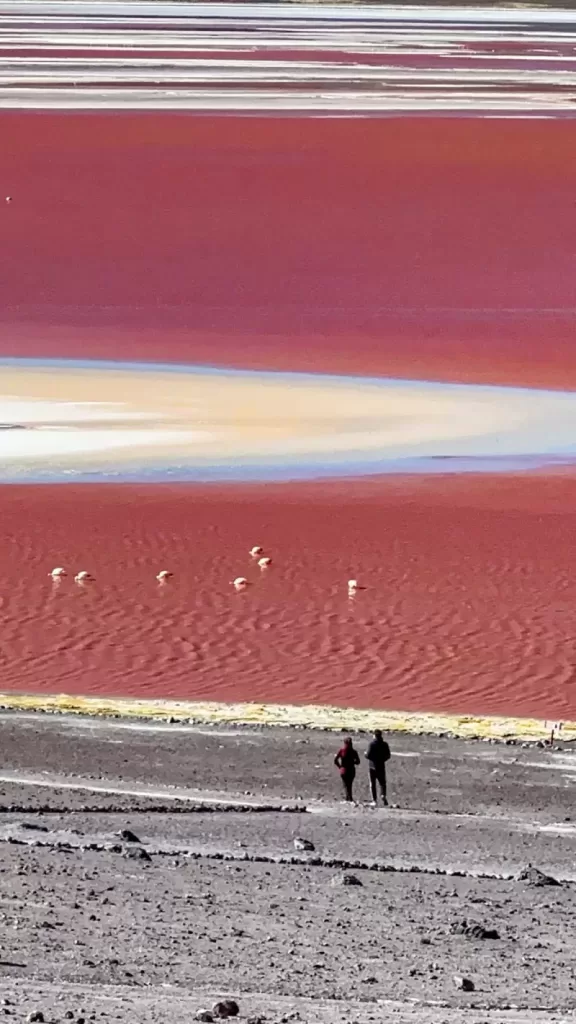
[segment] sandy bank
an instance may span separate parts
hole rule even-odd
[[[252,467],[251,474],[273,474],[275,464],[298,475],[300,463],[323,471],[362,472],[394,460],[442,457],[556,456],[564,451],[569,458],[576,426],[576,394],[418,382],[274,373],[264,374],[183,367],[174,370],[158,365],[88,363],[81,369],[64,362],[44,366],[23,362],[1,366],[0,421],[29,429],[2,431],[0,471],[22,477],[39,465],[48,467],[49,473],[104,465],[164,468],[172,474],[191,465],[218,479],[218,464]]]

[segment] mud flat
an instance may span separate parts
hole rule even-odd
[[[576,937],[576,823],[572,822],[571,788],[576,758],[569,748],[551,751],[409,737],[394,739],[389,779],[392,808],[375,810],[367,806],[364,769],[358,777],[358,807],[341,806],[332,758],[337,737],[323,733],[98,721],[47,715],[1,714],[0,846],[3,881],[0,974],[4,1014],[17,1020],[40,1010],[47,1022],[80,1019],[156,1022],[187,1016],[223,997],[235,997],[243,1019],[367,1024],[384,1018],[403,1024],[495,1024],[571,1020],[576,1002],[572,946]],[[530,862],[560,884],[535,886],[517,877]],[[499,935],[483,939],[461,933],[463,920]],[[470,978],[474,991],[460,991],[453,977]],[[314,848],[298,850],[297,838],[306,839]],[[341,884],[351,874],[359,884]],[[361,752],[367,737],[355,738]]]
[[[465,466],[479,458],[484,466],[509,460],[574,460],[573,436],[576,423],[576,394],[569,391],[475,387],[434,382],[300,374],[257,373],[149,363],[41,361],[23,359],[0,361],[1,380],[0,413],[3,421],[30,428],[9,432],[0,451],[0,481],[76,481],[83,471],[105,471],[114,481],[126,471],[137,480],[147,479],[146,470],[155,471],[160,480],[186,478],[188,472],[199,480],[258,479],[367,474],[422,464],[431,472],[436,458],[462,459]]]

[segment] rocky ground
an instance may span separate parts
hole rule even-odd
[[[18,1021],[40,1012],[46,1021],[157,1022],[196,1018],[196,1012],[227,996],[238,1000],[241,1020],[321,1022],[339,1024],[391,1021],[401,1024],[496,1024],[575,1019],[576,1011],[576,822],[572,823],[576,756],[569,748],[550,750],[426,738],[393,737],[389,809],[342,806],[332,759],[340,737],[323,733],[148,724],[8,713],[0,716],[0,875],[0,1014]],[[363,770],[356,786],[359,802],[367,797]],[[552,879],[522,872],[530,864]],[[361,752],[368,739],[355,738]]]

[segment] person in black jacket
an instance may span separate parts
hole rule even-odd
[[[382,797],[383,805],[388,807],[387,794],[386,763],[390,758],[391,754],[388,743],[383,738],[381,730],[377,729],[374,733],[374,738],[370,743],[365,755],[368,762],[371,793],[374,806],[377,806],[377,790],[379,787]]]

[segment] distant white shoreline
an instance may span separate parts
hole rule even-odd
[[[524,23],[537,24],[576,24],[576,11],[556,8],[486,7],[479,3],[474,6],[460,7],[456,5],[386,5],[350,3],[336,4],[326,3],[314,4],[303,2],[298,4],[296,11],[299,17],[324,20],[333,17],[338,20],[358,20],[360,13],[364,21],[394,21],[407,19],[441,23],[450,22],[512,24]],[[257,20],[269,18],[279,21],[295,15],[294,3],[265,4],[233,3],[171,2],[167,0],[121,2],[96,0],[68,0],[57,2],[49,0],[2,0],[1,13],[31,16],[36,10],[35,19],[38,15],[87,14],[107,16],[150,16],[161,12],[164,17],[181,17],[190,16],[236,20],[240,17]]]
[[[4,17],[9,54],[0,72],[0,106],[6,109],[55,110],[161,110],[219,114],[336,117],[456,116],[514,118],[573,118],[576,80],[573,47],[576,11],[526,8],[297,3],[291,4],[132,2],[133,3],[5,1],[0,2],[0,35]],[[324,59],[327,50],[340,55],[336,63]]]

